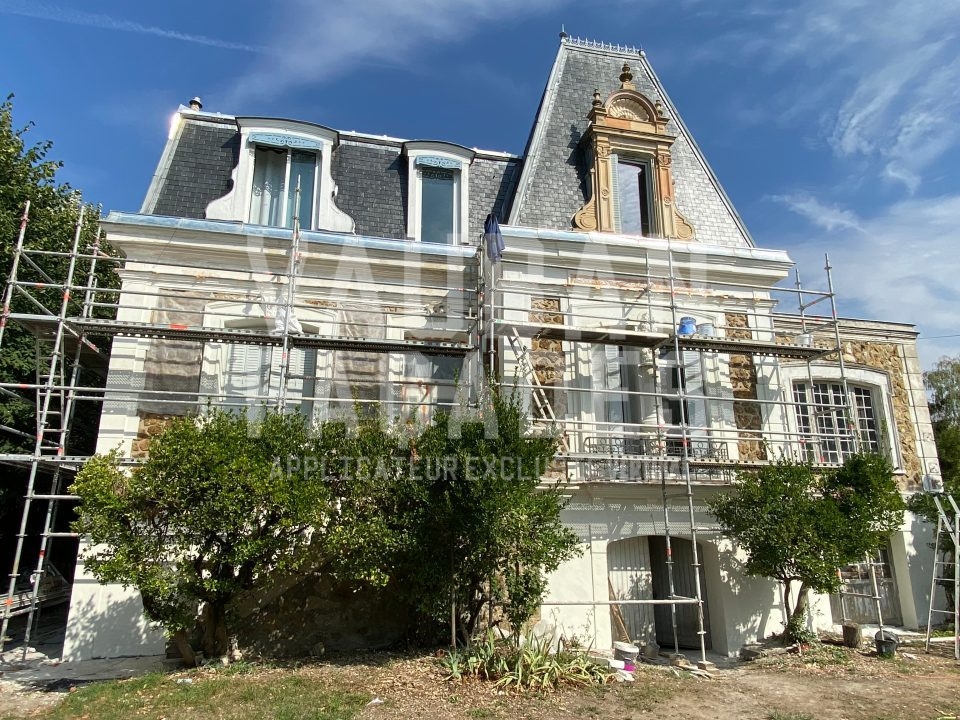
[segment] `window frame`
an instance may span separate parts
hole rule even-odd
[[[611,210],[614,229],[615,233],[644,237],[661,237],[661,225],[658,204],[655,200],[658,196],[658,191],[654,157],[641,153],[619,152],[610,152],[610,164]],[[647,219],[647,232],[642,231],[642,215],[641,218],[641,233],[623,229],[623,214],[621,202],[624,195],[620,182],[620,169],[621,164],[643,169],[646,194],[645,200]]]
[[[293,214],[289,226],[285,224],[288,213],[292,213],[289,203],[291,196],[293,157],[295,152],[308,153],[314,155],[313,192],[310,201],[310,210],[309,217],[305,218],[302,212],[302,198],[301,205],[300,227],[304,230],[314,230],[321,186],[320,169],[322,164],[321,151],[287,145],[282,147],[253,140],[253,170],[251,179],[246,222],[267,227],[275,227],[287,229],[292,229]],[[261,223],[254,223],[250,218],[254,205],[253,196],[255,189],[255,185],[257,165],[256,158],[257,150],[266,149],[273,151],[280,151],[285,153],[285,169],[282,190],[282,200],[279,215],[284,224],[277,225]]]
[[[803,365],[782,365],[780,370],[782,386],[789,399],[789,410],[786,414],[791,445],[798,445],[804,432],[795,398],[795,387],[799,384],[807,387],[807,397],[811,398],[810,381],[812,376],[813,383],[842,384],[845,375],[849,395],[847,403],[854,408],[854,398],[857,389],[869,392],[871,398],[879,453],[887,457],[897,472],[903,472],[903,462],[892,402],[892,387],[889,375],[885,371],[866,368],[847,367],[843,376],[838,366],[814,365],[809,373]],[[840,464],[846,455],[838,449],[838,463],[827,462],[826,464]],[[856,419],[858,436],[862,431],[859,414]]]

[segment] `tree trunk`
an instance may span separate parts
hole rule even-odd
[[[801,583],[796,605],[789,617],[791,621],[794,621],[801,624],[805,624],[805,617],[808,605],[808,588],[806,584],[802,582]]]
[[[783,583],[783,596],[785,615],[788,620],[792,617],[791,602],[792,585],[794,581],[790,580],[785,580]]]
[[[227,657],[229,649],[229,641],[226,624],[226,612],[225,603],[208,601],[204,604],[202,614],[204,652],[207,658]]]
[[[174,644],[186,665],[196,667],[196,655],[184,630],[177,630],[172,637]]]

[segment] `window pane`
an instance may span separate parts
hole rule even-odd
[[[285,227],[293,227],[293,221],[298,180],[301,188],[300,199],[300,224],[302,229],[312,229],[315,173],[317,154],[303,151],[293,151],[292,154],[286,220]]]
[[[872,392],[868,388],[854,387],[853,392],[856,409],[859,438],[862,450],[869,452],[880,452],[880,447],[877,417],[874,405]]]
[[[454,232],[454,211],[455,179],[453,171],[425,167],[422,171],[421,194],[421,242],[441,244],[452,244],[452,236]]]
[[[618,162],[617,167],[618,178],[620,215],[622,232],[630,234],[640,234],[645,236],[650,234],[650,213],[648,193],[647,165]]]
[[[255,151],[255,164],[251,206],[249,222],[262,225],[279,226],[283,200],[287,155],[285,151],[264,147],[257,147]]]

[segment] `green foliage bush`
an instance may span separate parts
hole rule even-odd
[[[479,640],[466,649],[452,651],[439,659],[448,679],[455,680],[471,677],[493,682],[496,687],[520,690],[553,690],[565,685],[578,686],[608,683],[614,674],[610,669],[594,662],[584,651],[554,650],[548,639],[527,633],[519,637],[519,642],[512,639],[497,639],[491,629]]]

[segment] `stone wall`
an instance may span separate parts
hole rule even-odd
[[[560,388],[563,384],[566,367],[562,341],[553,339],[535,338],[531,342],[530,362],[534,370],[537,380],[543,387],[544,394],[551,407],[556,418],[563,418],[566,414],[567,396]],[[563,324],[563,316],[560,310],[560,298],[532,298],[529,319],[531,323],[546,324]],[[538,410],[535,401],[531,409],[534,417],[543,418],[545,414]]]
[[[849,341],[841,344],[845,362],[857,364],[886,372],[889,376],[895,425],[899,441],[903,468],[905,475],[905,490],[915,490],[921,487],[923,472],[918,453],[914,423],[910,402],[910,394],[907,389],[904,374],[904,370],[898,344],[855,341]]]
[[[161,434],[176,416],[145,413],[141,413],[136,437],[132,443],[131,457],[137,459],[145,459],[149,454],[149,447],[155,437]]]
[[[739,431],[738,450],[740,460],[746,462],[760,461],[768,459],[762,439],[762,416],[760,406],[757,402],[757,375],[752,354],[731,354],[729,360],[729,373],[734,399],[733,408],[735,424]],[[752,340],[753,336],[746,314],[727,312],[725,316],[726,337],[739,340]]]

